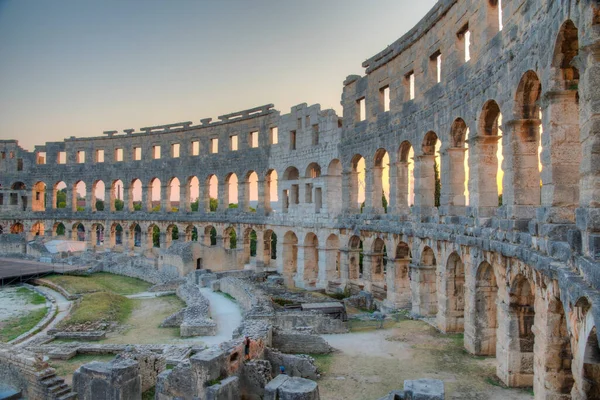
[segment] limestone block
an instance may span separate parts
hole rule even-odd
[[[235,375],[224,380],[217,384],[210,386],[206,389],[206,400],[225,400],[236,399],[240,398],[239,382],[239,378]]]
[[[445,394],[444,384],[442,380],[428,379],[421,379],[417,380],[406,380],[404,384],[405,400],[444,400]]]
[[[107,399],[116,400],[132,400],[141,398],[142,388],[139,365],[136,361],[128,359],[117,359],[107,363],[99,362],[93,362],[83,365],[74,373],[73,380],[74,391],[78,393],[79,400],[103,400]]]
[[[307,379],[295,377],[291,377],[287,375],[279,375],[266,386],[264,400],[316,400],[320,399],[319,395],[318,386],[316,382]]]

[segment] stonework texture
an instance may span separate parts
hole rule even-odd
[[[210,119],[159,126],[40,144],[31,153],[19,147],[17,140],[0,141],[0,250],[1,254],[46,256],[40,244],[53,238],[85,243],[84,255],[108,252],[108,261],[94,261],[98,269],[138,277],[159,284],[210,268],[213,273],[230,270],[276,268],[288,287],[369,293],[379,309],[409,308],[413,315],[431,318],[442,332],[464,332],[464,346],[471,353],[497,357],[497,376],[508,386],[533,386],[536,398],[587,399],[600,393],[598,334],[600,315],[600,53],[600,6],[597,0],[508,0],[502,1],[440,0],[414,29],[363,63],[364,75],[347,76],[341,92],[342,116],[316,105],[299,104],[284,114],[267,105]],[[246,313],[255,315],[269,308],[257,292],[223,278],[219,288],[234,295]],[[217,207],[210,207],[211,179],[218,192]],[[229,198],[234,173],[238,181],[238,199]],[[228,144],[238,135],[239,148],[233,151]],[[152,198],[152,187],[160,188],[160,198]],[[439,193],[436,197],[436,168],[440,177]],[[171,202],[173,191],[180,194],[179,202]],[[249,139],[258,134],[258,147]],[[179,143],[180,154],[170,150]],[[258,201],[249,201],[255,190]]]

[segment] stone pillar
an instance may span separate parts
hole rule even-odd
[[[351,214],[356,214],[360,212],[360,209],[358,203],[358,173],[353,171],[349,172],[343,172],[342,175],[343,182],[342,183],[342,196],[343,212]]]
[[[304,280],[305,256],[305,246],[298,243],[296,246],[297,250],[297,255],[296,268],[297,266],[296,274],[292,278],[294,283],[296,287],[302,288],[306,287]]]
[[[378,204],[374,201],[374,171],[373,173],[374,168],[365,168],[365,196],[364,203],[365,203],[363,211],[365,213],[374,213],[377,211],[373,208]],[[357,176],[357,183],[356,187],[358,188],[358,173]]]
[[[238,210],[241,212],[249,212],[249,203],[250,195],[249,191],[250,189],[250,185],[248,182],[240,181],[238,183]]]
[[[409,274],[409,259],[388,259],[386,278],[387,290],[387,295],[384,304],[388,307],[394,309],[408,309],[411,304],[411,292]]]
[[[112,399],[117,400],[140,399],[142,392],[142,384],[138,362],[128,359],[117,359],[107,363],[99,362],[95,361],[82,366],[73,374],[73,389],[77,393],[80,400]]]
[[[371,293],[372,279],[372,254],[363,252],[363,265],[362,280],[364,284],[364,290]],[[359,253],[357,252],[356,256],[358,257]]]
[[[400,161],[395,164],[396,177],[395,181],[396,185],[395,198],[395,206],[394,210],[399,213],[408,213],[410,204],[408,204],[409,184],[409,162]]]
[[[217,211],[224,211],[228,209],[229,204],[229,200],[228,183],[224,180],[220,180],[218,184],[218,204]]]
[[[552,212],[551,221],[558,223],[571,223],[575,222],[574,209],[579,203],[579,168],[581,160],[581,146],[579,140],[579,109],[577,95],[577,90],[562,90],[549,92],[544,95],[542,115],[543,119],[542,146],[543,150],[541,156],[542,170],[541,177],[543,182],[542,191],[542,206],[557,207]]]
[[[498,186],[497,182],[498,162],[497,152],[499,136],[492,136],[480,134],[468,140],[469,148],[469,192],[470,200],[469,204],[470,208],[476,210],[478,216],[483,217],[494,216],[498,207]]]
[[[342,248],[344,249],[340,249],[340,279],[343,288],[345,286],[350,278],[349,274],[350,260],[350,251],[346,248]]]
[[[151,211],[152,209],[152,186],[146,185],[142,185],[142,191],[141,200],[142,210]]]
[[[332,266],[329,263],[330,258],[329,257],[330,253],[335,249],[329,249],[326,247],[318,247],[318,270],[316,287],[319,289],[324,289],[328,287],[328,283],[331,275],[330,270],[332,267],[335,272],[335,264]]]
[[[111,198],[112,194],[112,191],[110,186],[105,184],[104,203],[104,210],[105,212],[110,213],[114,211],[113,208],[112,204],[113,202]]]
[[[270,177],[266,177],[265,180],[257,180],[257,198],[258,202],[257,203],[256,210],[257,214],[262,215],[269,215],[272,211],[270,203],[270,193],[266,196],[266,190],[270,190]]]
[[[465,184],[465,172],[464,163],[466,148],[449,148],[441,153],[441,170],[448,172],[440,174],[441,180],[441,189],[440,204],[445,210],[448,215],[459,215],[463,214],[464,207],[466,203],[466,199],[464,194]]]
[[[437,313],[437,293],[436,265],[420,265],[410,264],[409,266],[411,277],[410,285],[411,289],[411,300],[412,304],[411,313],[415,315],[424,316],[435,317]]]
[[[383,188],[382,179],[383,167],[379,166],[374,166],[369,172],[371,176],[370,180],[372,189],[371,190],[371,212],[381,214],[385,212],[382,203]]]
[[[170,192],[171,192],[169,184],[161,184],[160,189],[160,212],[162,213],[169,212],[171,211],[170,206]]]
[[[514,120],[505,122],[504,139],[503,143],[504,157],[503,205],[507,205],[507,217],[518,219],[529,219],[535,217],[535,210],[540,204],[540,198],[541,194],[538,152],[539,142],[539,131],[541,123],[540,119],[527,119],[525,120]]]
[[[435,206],[435,176],[434,171],[435,155],[422,155],[415,157],[415,208],[426,215],[431,212],[429,210]]]

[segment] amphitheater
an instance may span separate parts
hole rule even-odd
[[[181,277],[205,268],[217,271],[251,268],[257,272],[276,269],[288,287],[371,292],[381,310],[409,309],[414,316],[427,317],[442,333],[464,332],[464,347],[469,353],[496,357],[498,378],[509,387],[533,386],[536,399],[599,399],[600,391],[600,193],[600,3],[596,0],[440,0],[412,30],[363,63],[365,75],[350,75],[344,80],[341,98],[343,116],[315,105],[299,104],[286,113],[278,111],[271,104],[199,121],[106,132],[98,137],[78,137],[37,145],[32,153],[21,148],[16,140],[0,140],[0,249],[4,254],[35,253],[34,243],[60,238],[82,243],[88,252],[125,254],[147,260],[156,276]],[[175,249],[187,248],[192,256],[175,263]],[[436,191],[436,167],[442,184]]]

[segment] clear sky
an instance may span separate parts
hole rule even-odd
[[[70,136],[97,136],[106,130],[117,130],[184,121],[198,122],[202,119],[269,103],[286,114],[293,105],[301,103],[320,103],[323,108],[333,108],[341,115],[340,99],[343,81],[348,74],[364,74],[361,63],[390,44],[415,25],[434,4],[435,0],[224,0],[220,1],[138,0],[69,1],[63,0],[0,0],[0,139],[16,139],[28,150],[47,141],[58,141]]]

